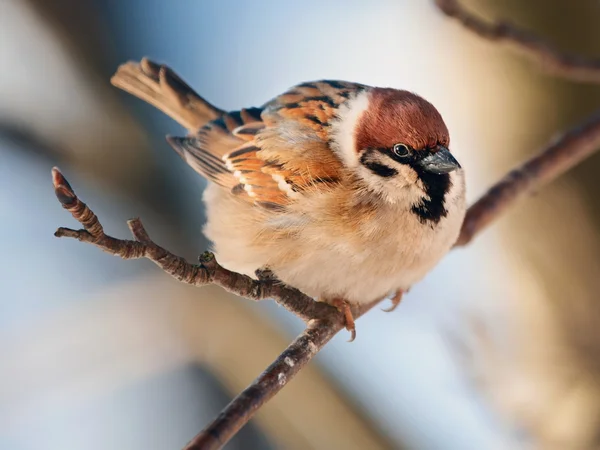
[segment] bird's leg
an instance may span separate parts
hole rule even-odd
[[[384,312],[391,312],[395,310],[397,308],[401,301],[404,293],[404,291],[400,290],[398,290],[391,299],[391,301],[392,305],[388,308],[387,309],[383,309]]]
[[[347,330],[351,333],[351,337],[348,342],[354,341],[356,334],[356,330],[355,323],[353,315],[350,304],[345,300],[340,298],[336,298],[328,302],[337,308],[344,316],[345,320],[345,326]]]

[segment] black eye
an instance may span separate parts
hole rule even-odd
[[[407,157],[411,154],[410,150],[407,145],[398,143],[400,144],[395,144],[392,149],[395,155],[402,158]]]

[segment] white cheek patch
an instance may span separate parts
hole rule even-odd
[[[332,121],[331,126],[331,141],[333,150],[342,161],[346,167],[352,168],[358,166],[359,161],[355,146],[355,133],[358,122],[362,114],[369,106],[369,91],[362,91],[339,107],[339,109],[336,120]]]
[[[384,156],[380,156],[372,161],[388,166],[397,171],[397,175],[387,178],[383,178],[362,165],[357,168],[359,176],[364,180],[366,189],[377,194],[388,203],[395,204],[405,208],[409,208],[421,202],[426,195],[423,183],[419,178],[415,170],[407,165],[396,162],[391,159]]]

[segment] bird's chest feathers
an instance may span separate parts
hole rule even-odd
[[[324,206],[326,213],[312,206],[309,210],[319,212],[304,217],[301,229],[297,236],[305,254],[315,266],[320,268],[331,277],[336,273],[363,274],[365,280],[381,279],[385,283],[409,286],[423,276],[448,249],[456,237],[457,222],[452,216],[443,218],[439,223],[426,223],[408,207],[401,205],[376,206],[366,205],[354,205],[350,207],[340,204],[336,209],[328,205]]]
[[[419,217],[410,211],[393,207],[385,208],[380,207],[375,212],[368,214],[358,213],[345,224],[337,226],[337,230],[347,229],[346,234],[331,232],[336,248],[344,249],[342,257],[349,258],[355,263],[369,268],[365,270],[385,276],[393,276],[418,264],[420,259],[428,259],[431,252],[439,242],[442,237],[439,233],[443,230],[443,226],[431,226],[422,222]]]

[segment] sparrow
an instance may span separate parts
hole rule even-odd
[[[338,307],[345,315],[347,328],[355,335],[355,326],[350,307],[384,298],[394,292],[404,292],[425,276],[450,249],[457,239],[466,210],[464,171],[449,149],[450,141],[448,129],[438,110],[422,97],[408,91],[337,80],[320,80],[298,84],[261,106],[226,112],[214,106],[200,96],[169,68],[144,59],[139,63],[130,62],[121,66],[112,79],[113,84],[153,104],[189,130],[186,137],[167,137],[168,141],[185,162],[209,181],[204,193],[207,220],[203,231],[213,245],[216,258],[225,268],[254,277],[266,273],[314,298]]]

